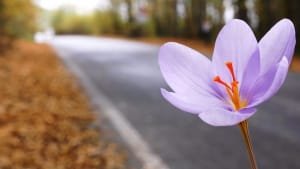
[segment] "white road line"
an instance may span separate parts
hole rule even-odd
[[[141,162],[144,169],[169,169],[169,168],[158,155],[153,152],[146,141],[142,137],[138,132],[123,115],[103,93],[97,89],[84,72],[80,70],[76,63],[73,62],[71,57],[61,51],[57,51],[69,69],[73,73],[80,79],[81,83],[88,94],[91,98],[92,104],[95,105],[98,110],[109,119],[112,124],[123,139],[127,143],[131,150],[135,155]]]

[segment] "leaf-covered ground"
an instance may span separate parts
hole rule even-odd
[[[124,169],[125,157],[118,149],[115,144],[104,141],[101,131],[96,127],[93,115],[88,105],[87,100],[81,93],[79,87],[68,73],[50,48],[45,45],[39,45],[21,41],[17,41],[12,48],[4,54],[0,54],[0,168],[3,169]]]

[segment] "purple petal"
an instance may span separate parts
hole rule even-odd
[[[275,65],[266,73],[258,78],[257,82],[254,85],[253,89],[251,89],[252,96],[250,99],[250,105],[247,107],[252,107],[257,105],[265,101],[274,95],[279,90],[283,83],[286,77],[288,70],[289,65],[287,57],[283,57],[280,62],[276,65]]]
[[[234,66],[234,70],[238,80],[240,81],[242,78],[244,70],[248,63],[249,59],[258,48],[256,39],[254,34],[249,26],[242,20],[234,19],[225,25],[220,32],[216,40],[215,48],[213,54],[213,64],[217,74],[221,76],[225,80],[230,83],[231,77],[228,70],[225,66],[225,62],[232,61]]]
[[[160,48],[159,55],[159,63],[162,74],[169,86],[177,93],[188,95],[197,95],[197,94],[201,95],[205,94],[206,95],[211,93],[215,93],[210,84],[213,84],[212,78],[211,63],[208,58],[192,49],[180,44],[171,42],[165,44]]]
[[[225,103],[218,99],[214,96],[202,96],[196,95],[198,96],[192,95],[184,95],[172,92],[169,92],[164,89],[161,89],[161,92],[164,98],[168,101],[174,106],[183,111],[195,114],[198,114],[212,107],[219,107],[224,109],[226,105]]]
[[[261,57],[261,74],[262,74],[268,71],[273,65],[277,64],[281,60],[283,56],[287,57],[289,64],[291,60],[294,52],[294,50],[296,41],[295,36],[295,29],[293,23],[288,19],[282,19],[269,30],[264,37],[260,40],[259,44],[259,48]]]
[[[254,108],[250,108],[244,109],[238,112],[234,112],[224,109],[215,108],[211,109],[206,112],[200,113],[199,116],[202,120],[209,124],[213,126],[232,126],[237,124],[247,119],[251,116],[256,112],[256,109]]]
[[[260,73],[260,57],[258,49],[252,56],[249,61],[247,66],[246,67],[243,75],[242,80],[240,84],[240,94],[242,98],[247,98],[248,94],[249,91],[255,82],[258,77]]]

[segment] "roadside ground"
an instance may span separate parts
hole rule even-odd
[[[81,89],[75,82],[73,78],[65,69],[54,53],[48,46],[35,44],[23,41],[16,41],[11,48],[4,53],[0,55],[0,168],[13,169],[24,169],[24,168],[37,169],[124,169],[126,161],[125,154],[120,150],[116,144],[110,142],[105,139],[105,133],[96,125],[94,117],[89,105],[86,97],[82,94]]]

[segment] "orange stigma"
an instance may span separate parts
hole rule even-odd
[[[237,82],[236,79],[234,71],[232,62],[226,62],[226,64],[225,62],[226,66],[228,69],[232,77],[233,81],[233,82]]]
[[[239,89],[238,87],[239,83],[236,79],[235,73],[234,72],[233,63],[231,62],[225,62],[226,66],[228,69],[230,73],[232,78],[232,82],[230,83],[228,83],[221,79],[220,76],[215,76],[213,80],[215,82],[220,84],[225,87],[227,93],[230,98],[232,104],[234,109],[237,111],[246,106],[246,101],[242,101],[240,98]]]
[[[225,82],[219,77],[221,76],[215,76],[215,78],[213,80],[216,82],[221,84],[228,89],[231,89],[231,87]]]

